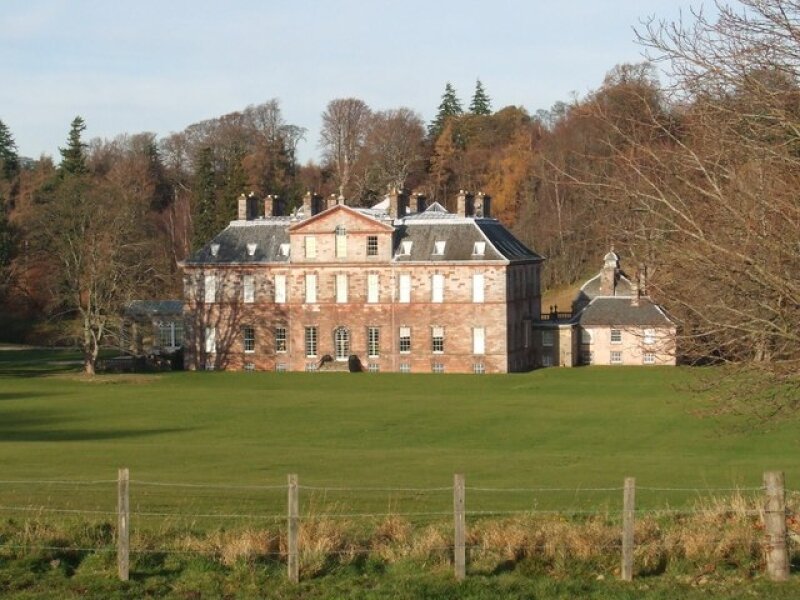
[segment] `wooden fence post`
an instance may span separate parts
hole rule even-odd
[[[465,540],[465,478],[463,474],[454,474],[454,523],[455,527],[454,546],[454,561],[455,577],[457,581],[461,581],[465,580],[466,563]]]
[[[299,518],[298,477],[295,473],[288,475],[288,528],[287,532],[288,568],[288,578],[290,582],[295,584],[299,583],[298,537],[299,531]]]
[[[635,478],[631,477],[627,477],[624,481],[623,516],[622,548],[621,579],[624,581],[632,581],[633,577],[634,532],[635,512]]]
[[[118,577],[122,581],[129,581],[129,534],[130,516],[129,493],[129,471],[126,467],[118,469],[118,513],[117,546]]]
[[[790,568],[786,542],[787,535],[784,478],[784,473],[777,471],[769,471],[764,473],[763,477],[765,492],[765,543],[767,576],[772,581],[780,582],[788,580]]]

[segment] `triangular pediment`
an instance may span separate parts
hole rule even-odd
[[[313,216],[290,226],[288,230],[292,233],[306,233],[331,231],[338,225],[344,225],[350,230],[356,231],[393,232],[394,228],[390,225],[345,205],[336,205]]]

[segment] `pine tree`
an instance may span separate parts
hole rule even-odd
[[[491,101],[484,89],[481,81],[477,78],[475,90],[469,109],[471,114],[478,115],[488,115],[492,114],[491,105]]]
[[[428,132],[430,137],[435,140],[439,135],[444,127],[447,120],[451,118],[463,114],[463,110],[460,102],[452,85],[447,81],[443,96],[436,117],[429,126]]]
[[[80,116],[76,116],[72,121],[70,131],[66,148],[59,148],[62,158],[60,165],[60,170],[62,174],[71,175],[80,175],[88,173],[85,154],[86,144],[82,142],[81,135],[86,128],[86,124]]]
[[[194,182],[193,231],[193,245],[194,249],[200,248],[217,233],[216,228],[216,178],[211,147],[206,147],[201,150],[197,159]]]
[[[0,119],[0,178],[9,181],[16,175],[19,169],[19,161],[15,142],[9,128]]]

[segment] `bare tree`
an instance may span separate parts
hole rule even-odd
[[[120,330],[122,309],[135,295],[142,295],[156,284],[157,278],[152,259],[153,245],[142,222],[147,207],[141,203],[125,202],[121,197],[121,190],[108,183],[90,185],[85,178],[70,178],[62,183],[53,200],[33,225],[39,253],[52,265],[49,279],[53,311],[59,316],[76,316],[80,322],[81,337],[79,342],[84,354],[84,367],[87,374],[94,374],[99,351],[102,345],[116,336]]]
[[[361,153],[368,130],[371,112],[368,106],[361,100],[355,98],[333,99],[328,105],[322,116],[323,121],[320,137],[320,146],[323,150],[325,161],[334,169],[336,178],[339,196],[344,196],[353,175],[353,166]]]
[[[733,403],[747,390],[746,402],[766,417],[800,406],[798,371],[800,364],[800,245],[800,202],[797,195],[800,173],[800,2],[787,0],[743,0],[734,8],[719,2],[715,18],[698,11],[688,23],[646,22],[639,37],[655,59],[668,65],[673,83],[668,117],[643,94],[638,95],[639,109],[623,119],[612,119],[603,105],[596,108],[606,127],[607,168],[578,178],[617,209],[620,224],[642,233],[630,236],[631,243],[657,258],[663,268],[651,287],[668,303],[682,327],[681,350],[689,360],[730,362],[752,372],[725,389],[727,400]]]

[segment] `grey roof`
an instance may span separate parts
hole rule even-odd
[[[125,308],[125,315],[135,318],[161,316],[177,316],[182,314],[183,304],[183,300],[176,300],[171,299],[167,300],[136,300],[129,302]]]
[[[201,264],[224,264],[235,263],[249,264],[287,262],[289,257],[280,252],[280,245],[289,243],[288,227],[291,222],[291,217],[271,217],[249,221],[234,221],[207,244],[186,260],[186,265]],[[250,257],[247,248],[248,244],[256,244],[255,253]],[[212,244],[220,244],[215,257],[212,252]]]
[[[459,261],[540,261],[541,257],[526,247],[495,219],[469,218],[447,212],[440,204],[434,203],[425,211],[394,221],[394,257],[398,262]],[[281,253],[281,245],[289,243],[289,226],[300,221],[287,217],[271,217],[247,221],[234,221],[211,241],[184,262],[189,265],[288,263],[291,257]],[[370,209],[353,209],[363,215],[385,223],[385,213]],[[410,255],[397,254],[402,242],[407,240],[413,241]],[[445,241],[444,254],[434,255],[434,243],[438,241]],[[483,256],[474,254],[475,242],[486,242]],[[255,252],[251,257],[248,253],[248,244],[255,244]],[[211,251],[214,244],[218,244],[216,255]]]
[[[614,292],[614,296],[632,296],[634,293],[634,287],[630,280],[624,273],[620,271],[616,284]],[[588,298],[593,298],[601,295],[600,289],[602,271],[595,276],[587,281],[581,288],[581,292]]]
[[[531,250],[520,241],[507,229],[496,220],[490,219],[475,219],[476,224],[492,244],[499,251],[509,260],[543,260],[542,257]]]
[[[669,327],[674,325],[660,307],[647,297],[640,298],[638,306],[632,306],[632,297],[595,297],[578,316],[578,321],[581,325],[590,326],[636,326]]]
[[[397,226],[394,235],[395,260],[399,262],[493,260],[501,261],[506,258],[487,242],[485,246],[485,252],[483,256],[473,254],[475,242],[483,242],[487,241],[475,224],[466,220],[456,223],[415,223],[410,220],[406,220],[412,222]],[[411,253],[407,255],[397,254],[403,241],[412,241]],[[436,241],[445,241],[445,246],[443,255],[434,255],[434,246]]]

